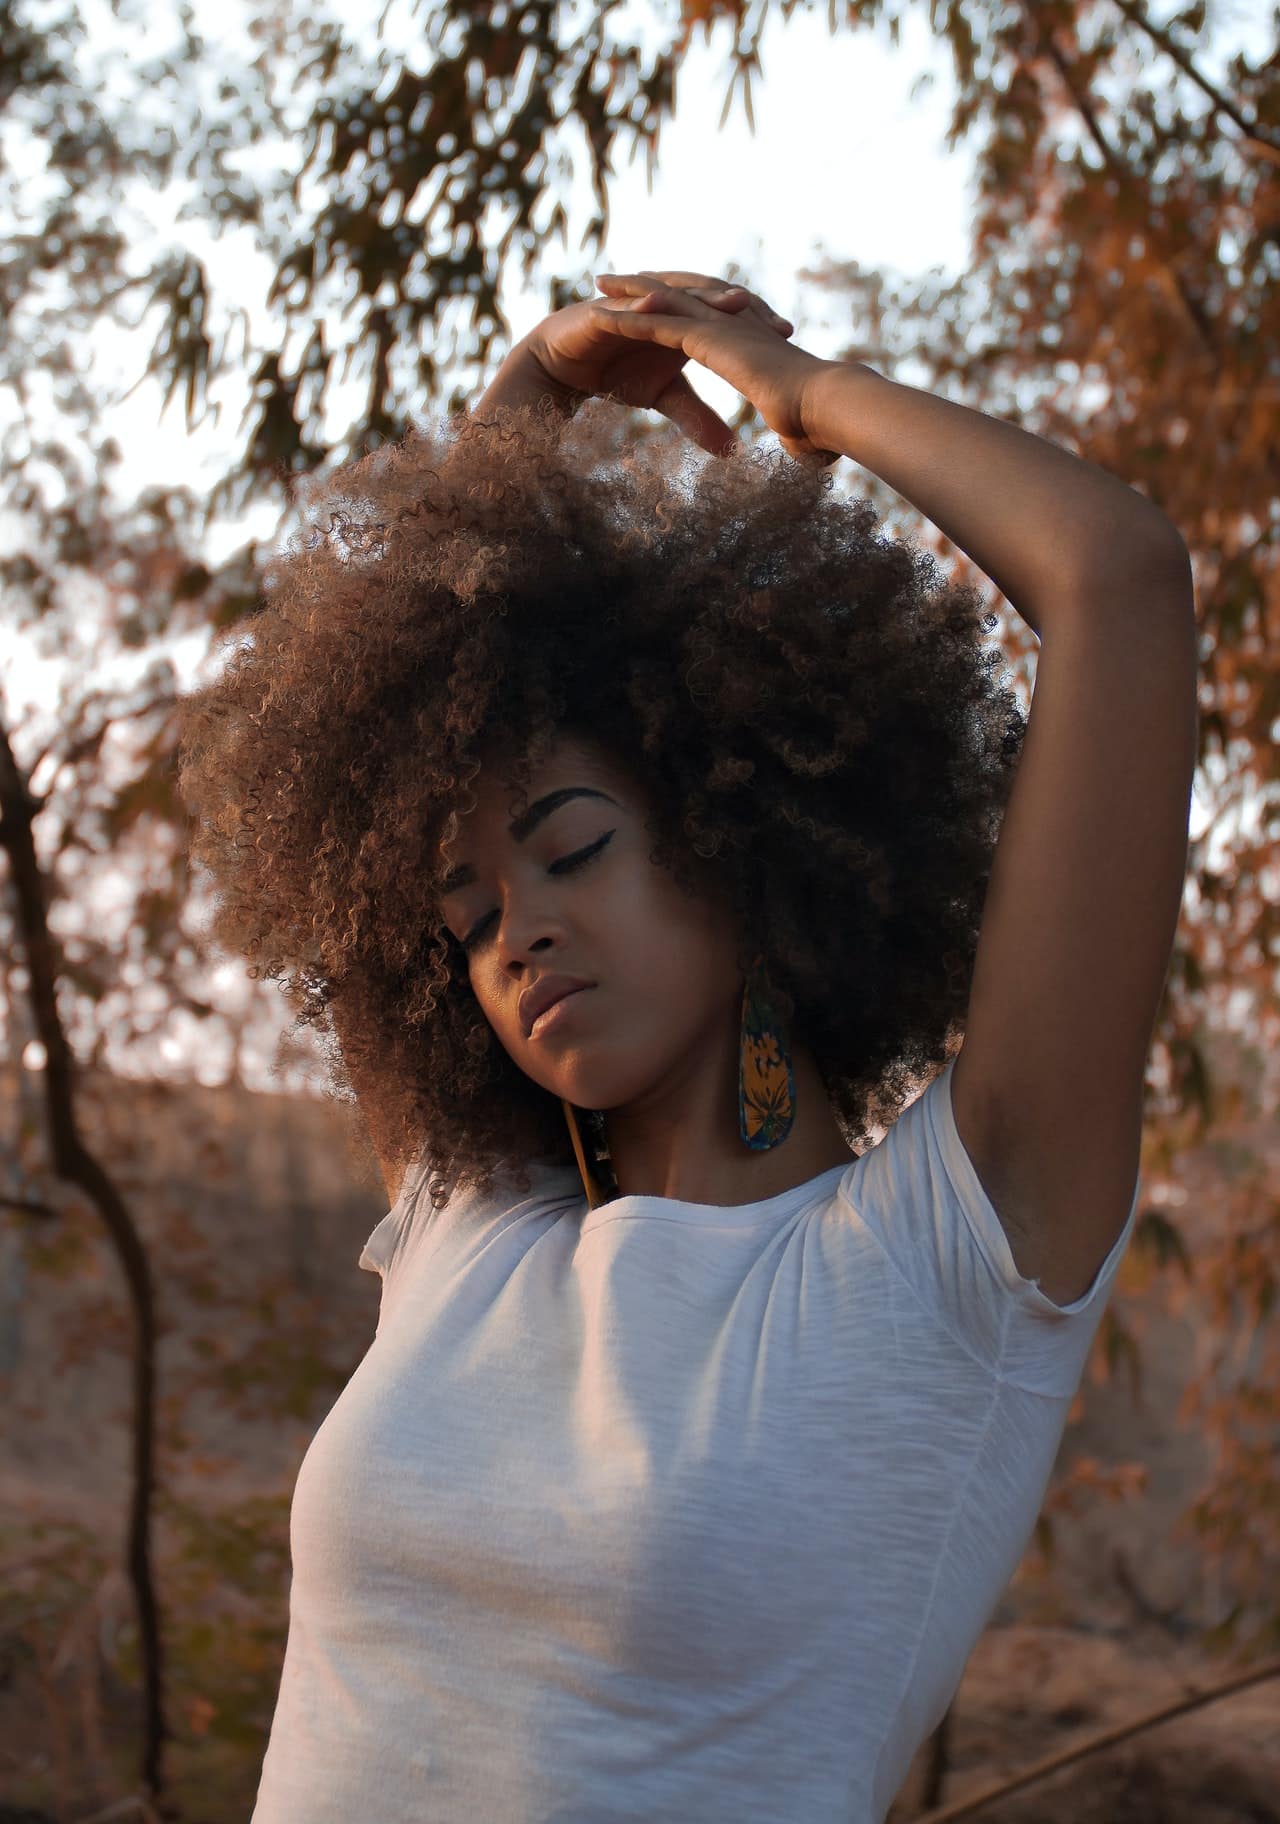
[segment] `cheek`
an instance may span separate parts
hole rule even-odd
[[[686,898],[669,875],[646,864],[643,878],[633,879],[616,904],[611,930],[602,934],[619,981],[641,1005],[648,1001],[670,1021],[673,1008],[679,1012],[679,1024],[698,1025],[732,993],[736,977],[731,926],[727,917],[704,901]]]
[[[501,1010],[504,998],[501,990],[500,971],[490,946],[482,946],[468,964],[468,978],[473,996],[490,1024],[501,1034],[503,1029]]]
[[[671,1054],[703,1039],[709,1027],[738,1016],[742,985],[735,966],[733,925],[728,913],[704,899],[685,897],[669,873],[654,866],[642,853],[629,865],[601,875],[572,917],[567,966],[598,978],[609,1017],[604,1026],[591,1028],[590,1063],[598,1070],[609,1060],[613,1040],[623,1034],[629,1072],[667,1067]],[[573,1073],[575,1048],[571,1043],[531,1049],[519,1027],[513,998],[504,992],[493,950],[485,946],[470,966],[470,984],[483,1012],[510,1055],[544,1087],[562,1089],[564,1072]],[[585,1105],[592,1105],[592,1095],[575,1081],[570,1093]],[[635,1093],[629,1077],[619,1093]]]

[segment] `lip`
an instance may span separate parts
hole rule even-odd
[[[579,991],[596,985],[584,979],[558,974],[544,977],[524,990],[518,999],[518,1011],[525,1038],[529,1038],[539,1017],[560,1001]]]
[[[566,1008],[569,1001],[578,998],[587,988],[573,990],[559,998],[535,1018],[530,1037],[542,1038],[549,1029],[553,1028],[562,1020],[561,1009]]]

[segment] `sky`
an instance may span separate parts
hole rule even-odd
[[[738,87],[725,125],[719,125],[731,72],[728,22],[696,33],[677,80],[675,116],[662,128],[652,182],[643,150],[631,157],[626,139],[615,143],[608,238],[591,271],[690,269],[721,276],[735,263],[773,306],[797,325],[793,341],[821,357],[836,355],[858,332],[845,303],[804,280],[802,270],[827,258],[912,276],[956,277],[966,266],[974,177],[972,148],[944,146],[954,96],[948,48],[932,34],[924,6],[910,8],[896,49],[884,30],[828,33],[826,0],[784,21],[774,1],[761,37],[761,71],[752,79],[753,132]],[[151,383],[135,384],[146,359],[146,329],[132,336],[103,337],[100,357],[122,396],[110,426],[128,455],[121,486],[212,481],[233,443],[245,396],[228,383],[220,421],[189,432],[178,402],[162,413],[159,390]],[[584,140],[572,129],[561,140],[573,163],[572,182],[560,195],[569,218],[568,240],[549,242],[532,286],[512,261],[500,295],[513,340],[525,334],[542,317],[550,274],[577,274],[585,258],[579,240],[595,207]],[[1215,77],[1235,49],[1272,43],[1275,30],[1254,0],[1229,0],[1210,9],[1209,40],[1196,55]],[[28,640],[0,683],[8,716],[22,726],[21,705],[48,707],[69,652],[39,658]],[[243,41],[246,0],[194,0],[194,22],[208,45],[211,75],[219,43]],[[137,38],[142,12],[120,0],[118,17],[104,0],[87,0],[103,46],[118,31],[122,50]],[[275,508],[223,529],[209,544],[215,562],[252,536],[267,540],[279,529]],[[690,383],[727,419],[739,404],[736,390],[707,370],[690,363]],[[184,684],[194,681],[206,641],[198,637],[173,651]],[[630,0],[628,19],[654,16],[648,0]],[[855,466],[836,469],[836,486],[857,486]],[[159,13],[148,5],[144,25],[149,36],[162,29]],[[186,1046],[176,1040],[170,1061],[187,1069]],[[1160,20],[1176,9],[1165,0],[1149,9]],[[244,267],[246,298],[260,275]],[[477,396],[489,375],[471,376]],[[442,398],[456,375],[446,369]]]

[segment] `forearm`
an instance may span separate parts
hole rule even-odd
[[[1075,589],[1150,562],[1152,551],[1177,550],[1181,541],[1172,521],[1148,500],[1104,469],[1008,422],[882,376],[866,365],[830,362],[811,381],[805,403],[805,434],[821,448],[841,451],[888,483],[922,512],[985,572],[1039,637],[1042,614]]]

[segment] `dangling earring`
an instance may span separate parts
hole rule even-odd
[[[594,1157],[589,1159],[575,1108],[566,1098],[560,1098],[587,1200],[589,1209],[595,1209],[616,1194],[616,1186],[612,1190],[606,1186],[604,1169]]]
[[[739,1103],[739,1127],[742,1140],[751,1150],[767,1150],[783,1142],[791,1130],[795,1112],[794,1076],[784,1022],[779,1013],[762,955],[756,956],[744,986],[740,1042]]]

